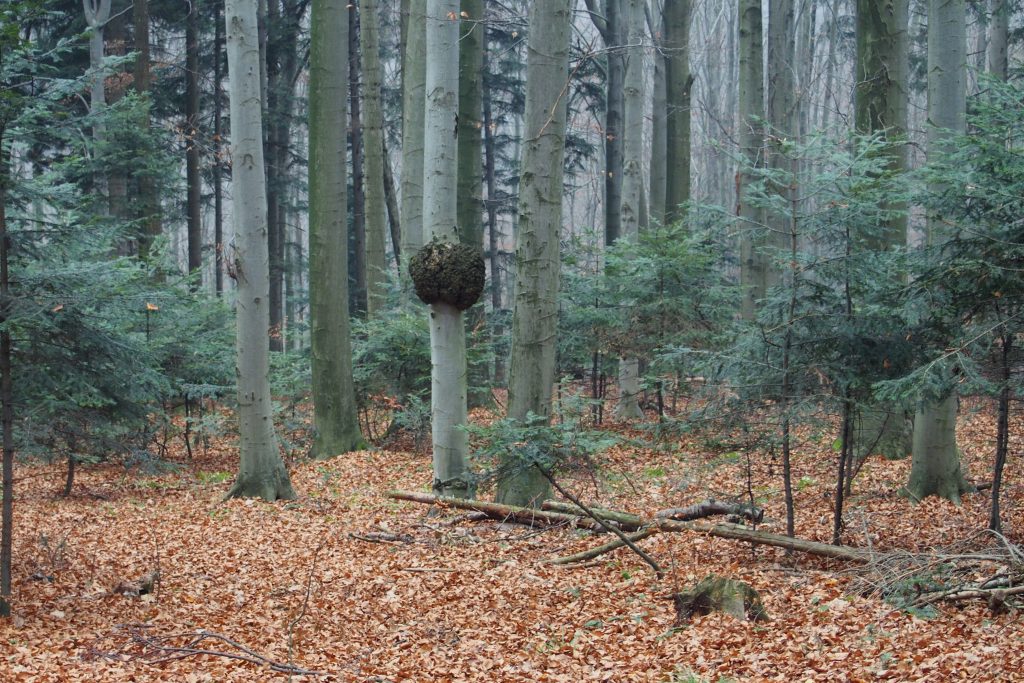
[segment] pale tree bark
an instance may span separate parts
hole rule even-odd
[[[902,144],[906,138],[909,96],[907,85],[909,58],[908,22],[909,18],[909,0],[858,0],[856,20],[857,57],[856,63],[855,116],[856,131],[863,134],[883,134],[888,142],[898,145],[886,150],[889,169],[895,173],[903,172],[907,166],[906,148]],[[910,415],[904,407],[896,404],[870,403],[859,408],[853,423],[852,441],[854,457],[860,460],[874,452],[892,458],[901,458],[911,451]],[[884,225],[880,234],[867,242],[870,248],[882,252],[905,247],[907,242],[906,204],[889,202],[886,208],[897,214]]]
[[[379,51],[379,36],[376,0],[359,0],[360,28],[363,82],[363,120],[365,216],[366,239],[365,244],[367,303],[367,315],[374,318],[386,304],[386,255],[387,210],[384,186],[384,164],[383,113],[381,99],[381,67]]]
[[[324,459],[361,448],[363,444],[359,429],[352,375],[349,315],[347,248],[346,134],[348,83],[348,14],[345,7],[331,0],[314,0],[311,10],[309,109],[309,279],[312,385],[316,434],[312,455]]]
[[[353,276],[354,286],[351,295],[353,313],[360,316],[366,312],[367,277],[366,258],[365,194],[364,179],[365,178],[361,88],[360,77],[361,73],[359,47],[358,14],[356,4],[348,3],[349,30],[348,34],[349,100],[349,122],[352,176],[351,188],[352,238],[352,259],[349,266]]]
[[[770,0],[767,57],[767,119],[772,129],[770,134],[773,144],[768,147],[767,163],[774,169],[793,174],[795,167],[780,150],[783,140],[793,139],[797,132],[797,107],[794,57],[795,53],[794,0]],[[765,241],[770,249],[779,255],[790,246],[788,218],[779,212],[768,216],[769,231]],[[766,290],[781,281],[781,270],[768,256],[765,263],[764,281]],[[773,190],[786,198],[788,206],[790,188],[776,185]]]
[[[652,88],[652,115],[651,152],[649,178],[649,216],[654,225],[663,225],[666,217],[667,167],[668,152],[667,147],[667,84],[666,74],[667,60],[663,48],[663,40],[665,32],[665,22],[663,13],[658,0],[652,0],[650,6],[652,41],[654,48],[654,72]]]
[[[988,71],[995,77],[1004,81],[1008,79],[1008,43],[1009,21],[1013,3],[1009,0],[989,0],[989,5],[991,9],[990,22],[990,33],[988,45]]]
[[[408,265],[409,258],[424,245],[423,210],[425,84],[426,55],[425,10],[425,0],[406,0],[408,4],[408,14],[405,18],[406,29],[402,55],[402,95],[403,99],[402,152],[400,187],[402,230],[402,261]],[[409,302],[413,296],[406,272],[403,276],[403,289]]]
[[[197,290],[202,284],[202,236],[201,191],[199,125],[200,110],[199,77],[199,0],[195,0],[186,6],[186,96],[185,100],[186,130],[187,237],[188,271],[191,277],[190,286]]]
[[[459,49],[459,0],[428,0],[426,6],[426,52],[424,142],[423,220],[425,233],[430,239],[455,243],[459,241],[457,222],[457,164]],[[432,391],[433,491],[438,494],[465,497],[473,495],[467,463],[468,448],[467,435],[461,428],[467,421],[467,395],[465,335],[462,311],[448,304],[439,303],[430,305]]]
[[[626,5],[627,43],[624,101],[624,127],[623,179],[621,213],[622,239],[635,241],[639,235],[641,215],[640,205],[643,192],[642,171],[644,116],[643,77],[643,63],[644,17],[642,0],[628,0]],[[623,420],[642,419],[643,414],[638,401],[640,390],[639,359],[628,354],[621,357],[619,363],[619,400],[615,409],[616,417]],[[672,62],[679,54],[672,53],[673,57],[669,61],[669,72],[673,71]],[[671,132],[673,116],[678,116],[678,111],[669,116],[669,128]],[[675,215],[671,203],[667,211],[669,217]],[[675,160],[669,162],[671,178]],[[670,182],[668,191],[671,196],[672,191]]]
[[[151,244],[161,235],[162,227],[160,200],[155,178],[148,174],[143,174],[138,180],[138,199],[142,229],[139,239],[139,256],[144,259],[149,257]],[[134,0],[133,5],[134,50],[137,54],[134,66],[134,89],[141,95],[148,95],[151,87],[149,0]],[[140,125],[148,130],[150,124],[149,108],[147,104]]]
[[[682,206],[690,197],[691,130],[690,117],[690,93],[693,80],[689,67],[690,13],[690,0],[665,0],[664,17],[665,33],[663,43],[666,65],[667,129],[666,222],[672,223],[684,219]]]
[[[90,68],[91,72],[89,112],[94,119],[93,128],[93,137],[96,143],[102,143],[105,138],[105,125],[101,120],[100,114],[105,106],[105,80],[102,66],[104,55],[104,26],[110,17],[111,0],[82,0],[86,23],[90,30],[89,45]],[[105,174],[97,173],[94,181],[99,194],[106,196],[108,191]]]
[[[566,89],[571,29],[571,0],[535,0],[531,8],[528,52],[525,133],[521,170],[515,292],[509,389],[509,417],[525,425],[531,418],[545,425],[550,418],[555,366],[559,277],[559,238],[562,215],[563,165],[567,111]],[[510,458],[501,463],[497,500],[504,504],[539,507],[548,494],[548,481],[536,467]]]
[[[755,320],[758,302],[764,297],[767,289],[768,256],[764,250],[766,240],[764,211],[747,201],[748,188],[756,181],[756,170],[764,164],[764,134],[762,122],[765,116],[764,101],[763,23],[761,0],[740,0],[737,16],[739,38],[738,42],[739,60],[738,87],[739,130],[738,138],[742,161],[737,173],[738,180],[736,213],[740,220],[740,278],[743,294],[741,313],[744,320]]]
[[[928,0],[928,110],[927,151],[930,162],[936,160],[951,149],[950,137],[966,131],[966,9],[964,0]],[[959,503],[961,494],[971,490],[961,467],[959,453],[956,443],[956,416],[958,400],[951,378],[948,393],[939,400],[920,404],[915,417],[911,474],[905,491],[912,500],[920,500],[933,494]],[[927,239],[930,244],[937,244],[947,239],[941,216],[929,215],[927,221]]]
[[[240,472],[226,497],[260,497],[266,500],[295,497],[288,474],[280,457],[273,424],[273,412],[269,381],[268,327],[269,259],[267,248],[267,207],[263,159],[260,72],[256,0],[226,0],[226,11],[228,67],[230,76],[231,154],[232,162],[233,218],[235,233],[234,270],[237,280],[236,321],[237,383],[239,426]]]

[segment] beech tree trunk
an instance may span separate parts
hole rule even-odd
[[[989,0],[989,5],[991,9],[990,22],[990,33],[988,45],[988,71],[997,78],[1004,81],[1008,79],[1008,49],[1009,19],[1013,8],[1011,0]]]
[[[400,186],[402,229],[402,258],[407,265],[410,257],[424,245],[423,212],[425,84],[426,54],[425,11],[425,0],[406,0],[409,5],[402,56],[402,96],[403,100],[402,155]],[[414,295],[406,274],[403,275],[403,288],[407,301],[412,301]]]
[[[568,99],[563,95],[567,83],[571,22],[571,0],[535,0],[531,7],[528,52],[524,143],[521,171],[515,290],[509,382],[508,416],[524,425],[532,418],[546,424],[550,417],[555,365],[563,186],[563,163]],[[549,492],[548,480],[530,463],[507,458],[500,463],[497,502],[513,505],[538,507]]]
[[[105,79],[102,67],[104,56],[104,27],[110,16],[111,0],[83,0],[83,5],[86,23],[90,30],[89,41],[89,53],[91,74],[89,112],[95,120],[93,127],[93,138],[96,143],[101,143],[105,138],[105,126],[99,119],[99,114],[105,106]],[[108,191],[105,174],[97,172],[94,182],[99,194],[106,196]]]
[[[256,0],[226,0],[227,47],[230,88],[233,211],[235,235],[234,266],[237,279],[236,319],[237,383],[239,423],[240,471],[227,497],[260,497],[266,500],[295,497],[288,474],[280,457],[273,424],[273,412],[269,381],[269,350],[267,345],[269,276],[266,191],[264,175],[260,72]]]
[[[643,67],[644,14],[641,0],[628,0],[626,17],[627,23],[627,45],[624,99],[624,143],[621,218],[622,238],[636,242],[640,230],[640,204],[643,192],[642,171],[644,118]],[[639,359],[631,356],[622,356],[619,363],[619,400],[615,410],[616,417],[623,420],[643,419],[643,414],[638,401],[640,390]],[[670,142],[673,128],[672,119],[677,115],[674,111],[669,117]],[[675,215],[670,199],[667,214],[670,219]],[[669,176],[672,176],[673,159],[669,164]],[[672,194],[671,181],[669,181],[669,194]],[[678,53],[673,53],[674,60]]]
[[[459,59],[459,0],[428,0],[426,6],[426,49],[424,151],[423,212],[425,233],[432,239],[455,243],[459,241],[457,223],[457,162]],[[430,306],[431,359],[432,363],[432,395],[433,489],[437,494],[468,498],[473,494],[467,465],[468,447],[467,435],[461,428],[467,421],[467,396],[465,334],[462,312],[450,305],[439,303]]]
[[[964,0],[928,0],[928,161],[936,160],[950,149],[950,135],[964,132],[966,128],[966,9]],[[956,443],[956,417],[958,402],[955,386],[950,377],[948,393],[937,401],[926,402],[918,408],[914,424],[912,467],[906,492],[914,500],[922,500],[931,494],[959,502],[961,494],[971,489],[961,468],[959,452]],[[927,240],[932,244],[942,243],[947,237],[941,216],[929,215],[927,222]]]
[[[666,222],[671,223],[684,219],[682,207],[690,198],[691,129],[690,118],[690,92],[693,79],[690,73],[688,52],[690,36],[690,0],[665,0],[665,34],[663,44],[666,66],[667,127]]]
[[[14,481],[13,472],[15,452],[14,448],[13,375],[13,350],[10,329],[5,325],[10,309],[9,246],[10,242],[6,217],[6,204],[10,171],[9,148],[5,143],[5,125],[0,121],[0,326],[0,408],[0,428],[2,432],[2,502],[0,506],[0,616],[5,618],[11,616],[13,518]]]
[[[139,256],[143,259],[149,259],[151,244],[161,235],[162,229],[160,210],[160,200],[155,178],[148,173],[142,173],[138,179],[138,201],[142,230],[139,239]],[[148,95],[151,88],[149,5],[149,0],[134,0],[132,15],[134,34],[134,51],[137,53],[134,66],[134,90],[141,95]],[[149,107],[147,103],[140,125],[148,130],[150,124]]]
[[[199,88],[199,3],[195,1],[187,6],[186,27],[186,96],[185,100],[186,130],[187,237],[188,271],[191,277],[190,286],[194,289],[199,289],[202,284],[202,220],[201,209],[202,193],[200,169],[201,162],[199,136],[200,99]]]
[[[739,140],[742,163],[737,172],[737,215],[740,220],[740,281],[743,288],[741,314],[743,319],[752,321],[756,318],[757,302],[764,298],[767,288],[767,274],[769,266],[769,257],[765,252],[766,239],[764,210],[748,203],[746,196],[748,189],[756,180],[756,170],[765,163],[763,120],[765,115],[764,100],[763,24],[761,0],[740,0],[737,17],[739,38],[739,72],[738,76]]]
[[[385,306],[387,288],[385,255],[386,251],[387,211],[384,184],[385,170],[383,127],[383,113],[381,99],[381,68],[379,50],[377,0],[359,0],[360,29],[363,82],[363,141],[365,157],[364,173],[365,211],[365,246],[367,313],[368,317],[375,317]]]
[[[348,56],[347,34],[349,29],[347,10],[332,0],[313,0],[311,23],[309,106],[309,279],[312,385],[316,434],[312,455],[317,458],[325,459],[360,448],[362,444],[358,423],[351,362],[347,258],[346,127]]]
[[[648,189],[649,195],[649,218],[656,225],[664,225],[667,212],[666,200],[668,151],[667,146],[668,125],[667,74],[667,59],[663,51],[663,40],[665,32],[665,21],[657,0],[651,0],[652,29],[654,49],[654,72],[652,88],[652,112],[651,153]]]

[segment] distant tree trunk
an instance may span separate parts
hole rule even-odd
[[[1000,494],[1004,468],[1009,452],[1009,441],[1010,431],[1009,422],[1013,389],[1011,383],[1012,364],[1011,352],[1014,336],[1004,328],[999,335],[1000,353],[1001,385],[997,403],[997,426],[996,455],[993,470],[990,503],[989,529],[997,532],[1001,531]]]
[[[526,105],[525,116],[526,138],[523,152],[519,207],[520,227],[517,237],[516,282],[513,320],[508,417],[525,424],[532,414],[541,425],[549,421],[555,369],[556,330],[559,278],[559,242],[563,191],[562,184],[567,105],[563,92],[567,80],[571,26],[571,0],[534,0],[530,15]],[[503,504],[539,507],[548,493],[548,482],[541,472],[527,463],[507,459],[501,464],[496,501]]]
[[[348,302],[346,158],[346,108],[348,64],[348,16],[344,6],[332,0],[314,0],[311,12],[309,110],[309,285],[313,404],[316,434],[312,455],[322,460],[362,447],[353,385]]]
[[[222,296],[224,291],[224,264],[223,199],[223,156],[222,152],[223,136],[223,118],[222,113],[223,91],[222,57],[224,48],[223,9],[222,3],[218,1],[215,22],[214,57],[214,122],[213,159],[214,225],[214,245],[215,291],[218,296]]]
[[[491,101],[491,92],[488,79],[484,79],[483,86],[485,90],[482,103],[484,140],[485,166],[484,172],[487,195],[486,204],[488,239],[488,252],[490,276],[490,288],[492,311],[496,314],[502,310],[502,269],[499,240],[498,215],[499,198],[497,194],[496,167],[497,150],[494,132],[495,124],[492,116]],[[502,354],[495,353],[495,359],[493,381],[494,385],[499,386],[505,382],[505,363]],[[494,340],[504,336],[504,325],[496,322],[493,333]],[[484,43],[484,61],[485,69],[489,54],[489,47]]]
[[[649,179],[649,215],[652,222],[657,225],[664,225],[667,212],[666,196],[667,188],[667,166],[668,152],[667,148],[668,122],[667,77],[666,72],[668,60],[664,54],[665,19],[657,0],[652,0],[651,5],[653,43],[655,47],[654,56],[654,72],[652,92],[652,120],[651,151]]]
[[[185,103],[186,125],[186,173],[187,197],[188,271],[192,278],[189,285],[194,289],[199,289],[202,284],[202,236],[200,155],[199,132],[200,103],[199,86],[199,7],[197,0],[186,6],[186,93]]]
[[[8,146],[5,141],[5,125],[0,124],[0,428],[2,432],[2,503],[0,507],[0,575],[0,617],[11,617],[12,573],[13,507],[14,429],[12,359],[13,354],[10,328],[3,324],[8,318],[11,302],[9,268],[9,238],[6,219],[6,205],[10,169]]]
[[[666,219],[667,223],[679,222],[684,216],[681,206],[690,199],[690,156],[691,140],[690,111],[690,92],[693,79],[690,73],[688,56],[689,44],[690,0],[666,0],[664,14],[665,35],[663,43],[666,60],[667,130]]]
[[[350,115],[350,144],[352,152],[352,225],[353,238],[352,250],[354,258],[352,263],[355,286],[352,294],[354,313],[359,314],[367,311],[367,277],[366,250],[364,166],[364,148],[360,90],[360,58],[358,40],[359,32],[356,5],[349,3],[349,19],[348,48]]]
[[[989,5],[991,9],[990,24],[990,35],[988,45],[988,71],[995,77],[1004,81],[1008,79],[1008,49],[1009,19],[1013,8],[1011,0],[989,0]]]
[[[966,12],[964,0],[928,0],[928,161],[936,160],[950,149],[949,135],[966,131]],[[949,393],[939,400],[924,404],[918,408],[914,424],[912,467],[906,492],[914,500],[919,501],[930,495],[936,495],[959,503],[961,494],[970,490],[961,466],[956,440],[956,418],[958,398],[951,378]],[[930,215],[927,222],[927,238],[931,244],[941,243],[947,236],[940,216]]]
[[[751,321],[756,318],[757,302],[764,298],[767,288],[766,276],[769,258],[764,249],[766,243],[764,211],[746,201],[748,189],[756,180],[758,168],[765,163],[763,121],[765,113],[764,104],[763,22],[761,0],[740,0],[737,17],[739,38],[738,46],[739,54],[738,92],[739,126],[738,138],[742,161],[737,173],[737,214],[740,220],[740,279],[743,290],[741,312],[743,319]]]
[[[365,156],[365,243],[367,315],[372,318],[381,312],[386,302],[387,289],[385,256],[386,252],[387,210],[384,186],[384,164],[383,110],[381,103],[381,70],[379,48],[377,6],[376,0],[359,0],[360,28],[363,86],[363,137]]]
[[[768,149],[767,161],[769,166],[786,174],[794,172],[793,164],[781,150],[782,141],[793,139],[797,132],[796,120],[797,106],[795,87],[795,53],[794,0],[770,0],[767,58],[767,77],[768,91],[766,112],[768,121],[772,128],[770,135],[774,143]],[[779,255],[789,247],[787,220],[782,212],[773,212],[768,218],[770,229],[765,241],[769,248]],[[781,269],[766,258],[764,283],[766,291],[781,281]],[[789,202],[787,187],[775,186],[773,190]]]
[[[104,79],[102,68],[104,56],[104,27],[110,16],[111,0],[83,0],[86,25],[90,30],[89,49],[91,77],[89,109],[90,115],[94,118],[93,135],[95,142],[100,143],[105,139],[105,125],[101,122],[99,114],[106,105]],[[99,194],[106,195],[108,191],[106,178],[103,173],[97,173],[94,181]]]
[[[644,20],[642,0],[627,0],[627,41],[629,45],[626,60],[624,103],[624,139],[621,225],[622,231],[621,238],[635,242],[640,232],[640,201],[643,193],[642,171],[644,114],[643,81],[643,58]],[[622,420],[643,419],[643,414],[638,401],[640,389],[639,360],[631,354],[625,354],[619,360],[619,401],[615,409],[616,416]],[[672,175],[671,167],[675,162],[670,162],[669,176]],[[670,205],[668,212],[669,216],[674,215]],[[670,131],[672,127],[671,115],[669,121]]]
[[[263,147],[260,75],[256,0],[226,0],[226,16],[232,135],[232,188],[235,237],[234,266],[237,279],[237,325],[236,336],[240,471],[227,497],[260,497],[266,500],[295,497],[288,474],[280,457],[273,424],[273,410],[269,382],[269,352],[266,339],[268,327],[269,259],[266,240],[267,224]]]
[[[405,263],[424,244],[423,211],[425,84],[426,55],[425,50],[425,0],[407,0],[409,5],[406,34],[402,56],[403,117],[402,136],[401,190],[402,244],[401,250]],[[413,298],[411,287],[406,284],[403,288],[407,302]]]
[[[426,6],[426,105],[424,129],[424,229],[430,239],[458,243],[456,183],[457,163],[459,51],[459,0],[428,0]],[[468,448],[467,435],[461,428],[467,421],[467,397],[465,335],[462,312],[447,303],[430,305],[432,384],[433,489],[436,494],[466,497],[473,495],[467,463]]]
[[[149,0],[134,0],[133,5],[134,50],[137,54],[134,67],[134,89],[141,95],[149,95],[151,88]],[[155,178],[149,173],[141,173],[138,182],[138,196],[142,231],[139,242],[139,256],[145,260],[149,258],[151,245],[161,234],[162,230],[159,198]],[[149,104],[144,109],[141,126],[147,130],[150,126]]]
[[[401,271],[401,220],[398,195],[387,145],[385,138],[383,148],[383,161],[385,201],[387,209],[388,226],[390,234],[396,268]]]

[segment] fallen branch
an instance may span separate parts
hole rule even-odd
[[[1005,609],[1005,603],[1007,598],[1018,595],[1024,595],[1024,586],[1016,586],[1011,588],[993,588],[989,589],[975,588],[963,588],[950,591],[937,591],[924,594],[914,602],[913,606],[918,608],[933,604],[941,601],[960,602],[968,600],[981,599],[986,601],[994,613]]]
[[[668,509],[660,511],[655,515],[657,519],[667,519],[679,521],[690,521],[704,518],[715,515],[728,515],[747,519],[755,523],[760,523],[764,516],[764,509],[747,504],[739,504],[709,499],[702,502],[685,507]]]
[[[600,507],[588,506],[589,510],[596,516],[604,520],[614,522],[622,531],[637,531],[643,526],[643,519],[636,515]],[[541,506],[542,510],[551,511],[580,516],[586,515],[580,507],[572,503],[553,500],[548,500],[543,502]]]
[[[486,514],[489,518],[499,521],[513,521],[534,526],[572,526],[597,531],[606,531],[599,522],[579,515],[544,511],[483,501],[446,497],[425,493],[396,490],[386,493],[388,498],[431,505],[471,510]]]
[[[415,539],[410,534],[398,534],[387,532],[368,532],[364,534],[350,533],[349,537],[360,541],[379,543],[413,543]]]
[[[716,524],[699,521],[676,521],[666,520],[654,520],[650,525],[662,532],[695,532],[717,537],[782,548],[833,559],[857,562],[868,562],[871,558],[870,553],[864,550],[828,544],[754,530],[738,525],[720,523]],[[487,502],[435,496],[431,494],[402,491],[392,491],[387,494],[390,498],[428,504],[435,504],[484,512],[491,518],[501,520],[513,519],[537,525],[567,525],[594,530],[603,530],[596,520],[564,513],[549,512]]]
[[[566,565],[579,563],[591,560],[602,555],[613,551],[626,545],[621,539],[616,539],[605,544],[594,548],[571,555],[557,558],[548,561],[548,564],[559,565]],[[658,533],[657,527],[650,527],[640,531],[627,535],[631,542],[636,542]]]

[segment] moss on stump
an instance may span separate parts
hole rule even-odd
[[[433,240],[418,251],[409,261],[409,272],[419,299],[429,305],[439,303],[448,304],[461,311],[469,308],[478,301],[483,290],[485,279],[485,265],[479,250],[469,245]]]
[[[685,624],[695,615],[704,615],[717,611],[729,614],[739,619],[748,619],[752,621],[769,620],[758,593],[751,586],[744,582],[728,578],[709,575],[694,587],[673,595],[676,611],[676,626]]]

